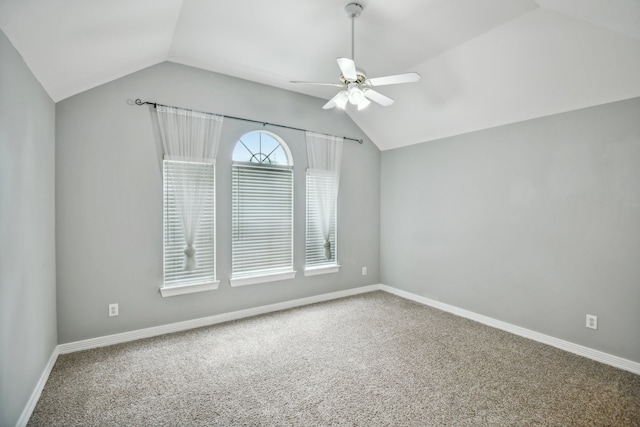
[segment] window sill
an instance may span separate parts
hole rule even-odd
[[[164,286],[160,288],[160,290],[162,297],[168,297],[207,291],[214,290],[218,289],[219,281],[214,281],[212,282],[202,283],[185,285],[177,286]]]
[[[236,287],[276,281],[292,279],[295,278],[296,271],[292,271],[288,272],[246,277],[232,278],[229,280],[232,287]]]
[[[340,265],[330,265],[328,266],[323,266],[311,267],[305,268],[304,275],[307,276],[312,276],[326,274],[335,273],[339,272]]]

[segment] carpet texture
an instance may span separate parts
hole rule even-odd
[[[401,426],[640,426],[640,376],[636,375],[404,299],[382,292],[375,292],[194,330],[59,356],[28,425],[35,426]]]

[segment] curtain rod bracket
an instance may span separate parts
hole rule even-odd
[[[151,105],[155,108],[156,108],[157,104],[152,102],[143,101],[140,99],[136,99],[135,102],[135,104],[139,106],[144,105],[146,104]]]

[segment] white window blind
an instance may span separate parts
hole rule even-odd
[[[306,192],[307,196],[306,205],[306,267],[317,267],[333,265],[337,265],[336,218],[336,210],[331,211],[329,238],[330,248],[330,257],[327,259],[326,241],[322,229],[320,199],[323,195],[327,198],[331,196],[336,188],[335,175],[324,174],[310,171],[307,171],[306,182]]]
[[[234,162],[232,169],[232,273],[233,279],[251,276],[268,275],[293,271],[293,166],[267,164],[263,163]]]
[[[215,282],[215,165],[210,162],[205,163],[201,162],[163,160],[163,206],[164,228],[164,287],[172,287]],[[185,239],[181,214],[181,203],[193,203],[193,197],[202,198],[202,209],[194,244],[197,256],[197,263],[195,269],[190,270],[184,269],[185,259]]]
[[[307,222],[306,237],[306,260],[305,275],[315,274],[321,270],[325,272],[336,272],[338,267],[337,261],[336,226],[337,199],[339,188],[343,138],[306,131],[305,135],[307,150],[308,164],[306,184],[307,196],[307,209],[306,218]]]

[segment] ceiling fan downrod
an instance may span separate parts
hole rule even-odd
[[[362,4],[356,3],[350,3],[345,6],[345,11],[347,15],[351,20],[351,50],[352,56],[351,54],[351,59],[355,61],[355,18],[359,17],[362,12],[363,8]]]

